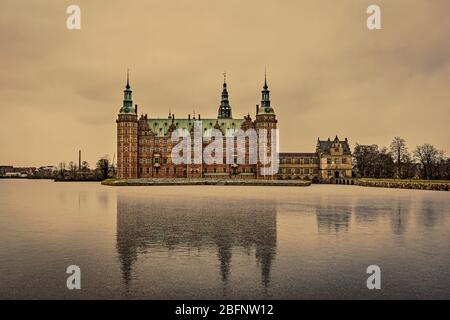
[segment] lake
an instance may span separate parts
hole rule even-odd
[[[58,183],[42,180],[0,180],[0,299],[381,299],[450,299],[450,192],[372,188],[337,185],[313,185],[309,187],[245,187],[221,186],[108,187],[95,183]],[[68,290],[66,286],[66,269],[70,264],[81,267],[81,290]],[[381,270],[381,290],[368,290],[366,269],[369,265],[378,265]]]

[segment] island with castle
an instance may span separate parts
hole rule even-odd
[[[173,163],[171,155],[175,145],[170,136],[176,130],[181,129],[193,134],[194,125],[199,124],[205,133],[214,129],[223,133],[225,141],[227,133],[251,129],[258,133],[262,130],[276,130],[278,122],[274,108],[271,104],[269,88],[266,75],[261,93],[261,102],[256,107],[254,121],[249,113],[241,118],[234,118],[229,100],[228,87],[225,75],[217,117],[202,118],[201,114],[178,118],[171,111],[166,118],[153,118],[144,113],[138,114],[138,105],[133,103],[132,92],[128,73],[124,93],[123,103],[119,111],[117,119],[117,176],[106,184],[116,185],[167,184],[257,184],[284,185],[308,185],[312,182],[323,183],[337,183],[352,184],[352,155],[348,139],[340,140],[336,134],[335,139],[317,140],[315,152],[305,152],[277,153],[277,171],[270,175],[261,175],[261,168],[265,166],[259,161],[255,163],[248,161],[250,144],[245,145],[246,161],[238,163],[236,160],[237,146],[234,146],[234,162],[221,161],[209,163],[190,161],[181,164]],[[207,147],[207,140],[200,144],[202,150]]]

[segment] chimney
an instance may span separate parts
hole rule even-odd
[[[201,120],[201,116],[202,115],[198,114],[198,120]]]
[[[259,105],[257,103],[256,108],[256,116],[258,113]]]
[[[81,170],[81,150],[79,150],[79,163],[78,170]]]
[[[192,115],[188,114],[188,120],[192,119],[191,118],[191,116]]]

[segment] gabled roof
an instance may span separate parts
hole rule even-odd
[[[329,140],[318,140],[317,145],[317,152],[320,153],[326,153],[324,154],[330,153],[330,149],[334,143],[340,143],[342,146],[344,150],[344,154],[351,154],[351,150],[347,139],[343,140],[339,140],[337,136],[334,140],[327,139]]]

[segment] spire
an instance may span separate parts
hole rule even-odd
[[[226,79],[226,74],[224,71],[223,77],[224,75],[224,80],[220,106],[218,112],[218,118],[232,118],[231,107],[229,103],[229,99],[228,95]]]
[[[263,87],[266,91],[268,89],[267,80],[267,73],[265,69],[265,76],[264,87]]]
[[[120,110],[120,113],[135,113],[135,115],[137,111],[134,107],[133,109],[132,91],[129,82],[129,71],[127,68],[127,81],[126,86],[124,92],[123,106],[122,107]]]
[[[270,107],[270,91],[268,90],[267,79],[267,74],[265,70],[264,84],[262,92],[262,96],[261,105],[263,107]]]
[[[264,114],[275,114],[274,110],[271,106],[270,95],[270,93],[267,82],[267,73],[265,70],[264,77],[264,83],[263,88],[261,92],[262,97],[261,100],[261,104],[257,109],[257,115]]]
[[[126,89],[130,89],[129,78],[129,68],[127,68],[127,80]]]

